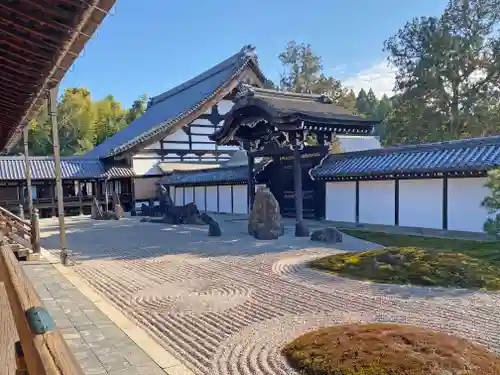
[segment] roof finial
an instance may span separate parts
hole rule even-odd
[[[256,54],[255,52],[256,48],[254,45],[250,44],[246,45],[241,49],[241,52],[248,56],[254,57]]]

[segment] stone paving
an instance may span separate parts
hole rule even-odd
[[[91,302],[85,297],[50,263],[44,260],[34,263],[25,263],[22,268],[34,285],[38,294],[60,330],[68,345],[75,355],[86,375],[99,375],[103,374],[116,375],[149,375],[166,374],[163,370],[150,359],[134,342]]]
[[[175,226],[139,222],[136,218],[105,222],[93,222],[86,218],[68,218],[68,244],[78,262],[74,271],[131,319],[146,330],[187,368],[184,373],[223,375],[229,374],[268,375],[293,373],[279,353],[283,343],[311,329],[342,322],[397,322],[414,324],[457,334],[486,345],[496,351],[500,351],[500,322],[497,318],[500,306],[500,294],[451,289],[385,285],[346,279],[313,271],[304,266],[308,260],[343,250],[362,250],[377,246],[346,236],[344,243],[336,248],[320,247],[307,239],[294,239],[292,226],[286,225],[286,235],[275,241],[257,241],[245,234],[246,222],[230,215],[218,215],[217,219],[223,232],[221,238],[207,237],[207,227]],[[42,221],[42,236],[45,248],[58,247],[57,222],[49,219]]]

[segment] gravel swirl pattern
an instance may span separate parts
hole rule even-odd
[[[500,294],[451,289],[376,284],[337,277],[309,269],[305,263],[312,259],[340,251],[332,248],[311,248],[309,241],[286,235],[276,241],[256,241],[242,234],[244,223],[221,223],[224,239],[207,238],[205,232],[184,227],[178,230],[164,230],[160,225],[134,224],[134,232],[126,222],[107,223],[106,231],[94,226],[68,234],[68,242],[81,256],[75,271],[95,289],[119,308],[139,325],[148,330],[154,338],[196,374],[233,375],[275,375],[294,374],[280,354],[282,344],[307,331],[334,324],[350,322],[397,322],[417,325],[460,335],[500,352]],[[351,250],[356,250],[355,241],[350,241]]]

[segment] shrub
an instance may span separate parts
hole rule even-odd
[[[490,189],[490,195],[483,200],[482,205],[487,209],[489,214],[494,215],[492,218],[488,218],[484,224],[484,231],[489,234],[500,238],[500,169],[496,169],[488,172],[488,178],[487,182],[485,186]]]

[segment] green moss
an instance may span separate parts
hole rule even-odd
[[[444,251],[411,247],[391,247],[381,249],[356,253],[348,253],[338,254],[314,260],[309,264],[313,268],[348,277],[385,283],[421,285],[426,286],[442,286],[475,289],[500,290],[500,270],[495,263],[473,257],[459,252]]]
[[[340,325],[324,328],[304,334],[286,345],[282,351],[290,365],[305,375],[433,375],[454,374],[469,375],[476,374],[491,375],[500,373],[500,358],[482,347],[461,338],[406,325],[376,324],[360,324]]]

